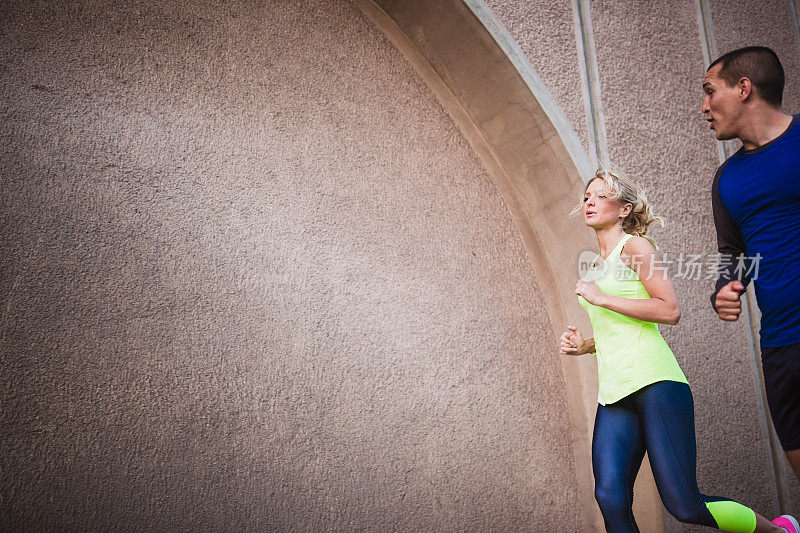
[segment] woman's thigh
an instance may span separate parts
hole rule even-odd
[[[662,381],[649,386],[636,393],[634,403],[637,411],[640,415],[642,432],[655,480],[664,505],[673,514],[683,520],[712,526],[716,525],[704,504],[705,498],[698,490],[696,476],[696,445],[693,400],[689,386],[684,383],[669,381]]]
[[[644,441],[640,426],[639,416],[631,409],[621,405],[613,404],[604,406],[598,405],[594,429],[592,448],[592,460],[596,486],[626,492],[628,500],[632,500],[632,487],[641,464],[645,451]]]

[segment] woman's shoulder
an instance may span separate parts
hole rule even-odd
[[[629,255],[636,255],[650,253],[654,253],[656,249],[652,241],[642,236],[636,235],[632,235],[623,246],[622,252]]]

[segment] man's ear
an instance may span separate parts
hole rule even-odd
[[[740,100],[744,102],[749,99],[753,92],[753,88],[752,83],[750,79],[746,77],[742,77],[737,84],[737,89],[739,93]]]

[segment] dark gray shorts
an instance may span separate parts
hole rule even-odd
[[[784,451],[790,451],[800,449],[800,342],[786,346],[778,347],[762,347],[762,360],[767,398],[774,426]]]

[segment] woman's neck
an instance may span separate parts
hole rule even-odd
[[[608,255],[619,242],[621,238],[626,234],[622,229],[620,224],[616,224],[608,228],[595,229],[600,251],[602,257],[607,257]]]

